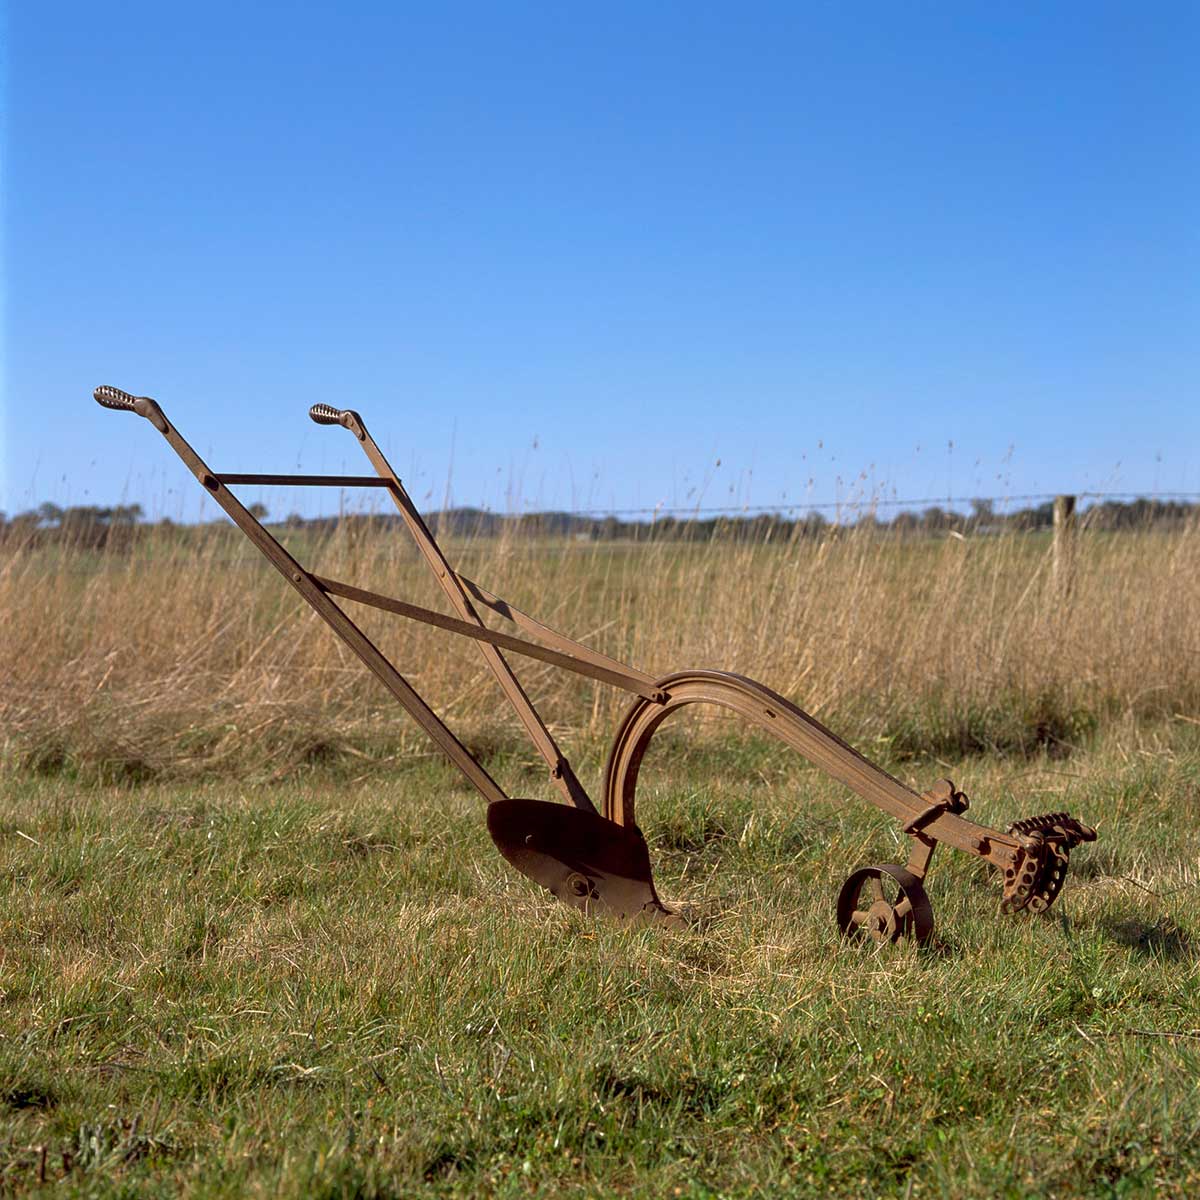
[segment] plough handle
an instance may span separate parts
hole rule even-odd
[[[358,413],[350,409],[340,410],[323,403],[318,403],[311,406],[309,410],[309,416],[316,423],[323,425],[341,425],[355,434],[360,441],[365,439],[365,431]]]
[[[94,399],[102,406],[113,410],[133,412],[146,418],[162,433],[166,434],[168,426],[164,415],[158,404],[150,397],[136,396],[109,385],[101,385],[94,390]]]
[[[315,423],[327,425],[340,424],[354,434],[380,477],[388,483],[391,497],[439,585],[461,619],[482,628],[483,623],[459,579],[390,464],[366,429],[359,414],[352,410],[339,410],[322,402],[310,406],[309,415]],[[594,813],[595,807],[499,648],[482,640],[480,648],[488,665],[540,754],[550,769],[551,778],[567,800],[578,807]]]
[[[161,432],[180,459],[232,521],[383,684],[489,803],[508,798],[505,792],[386,657],[316,581],[230,491],[222,479],[197,454],[177,430],[170,426],[157,403],[149,397],[136,397],[112,387],[103,386],[94,390],[94,399],[104,407],[135,412],[147,418]],[[352,417],[357,423],[357,414],[347,411],[341,414],[342,422]]]

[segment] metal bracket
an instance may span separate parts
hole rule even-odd
[[[920,797],[928,802],[925,809],[902,826],[904,833],[915,834],[945,812],[960,814],[969,809],[969,798],[963,793],[956,790],[952,780],[942,779]]]
[[[950,779],[942,779],[920,797],[927,802],[927,807],[902,826],[903,832],[913,837],[913,844],[905,869],[919,880],[924,879],[937,844],[937,840],[922,832],[925,827],[946,812],[960,814],[969,808],[969,798],[963,793],[958,791]]]

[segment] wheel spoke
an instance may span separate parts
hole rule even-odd
[[[873,876],[870,881],[874,901],[884,901],[884,891],[881,879]]]
[[[856,910],[851,914],[850,923],[852,927],[861,927],[866,921],[868,917],[868,913],[861,910]]]
[[[912,910],[912,904],[911,899],[907,896],[903,896],[895,906],[894,911],[897,918],[900,919],[908,915]]]

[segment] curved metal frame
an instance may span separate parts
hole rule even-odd
[[[731,710],[794,749],[870,803],[909,826],[929,810],[929,802],[877,766],[797,706],[756,680],[726,672],[702,670],[672,674],[655,681],[665,696],[660,704],[640,698],[631,706],[618,729],[605,771],[603,814],[620,825],[635,825],[635,796],[641,762],[657,729],[675,711],[690,704],[708,704]],[[967,821],[949,811],[941,811],[919,829],[925,838],[940,841],[985,858],[1004,870],[1012,866],[1021,847],[1015,838]]]

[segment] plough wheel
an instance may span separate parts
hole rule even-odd
[[[865,866],[851,874],[841,889],[837,904],[837,920],[840,931],[847,937],[864,934],[879,943],[894,942],[911,938],[921,945],[931,939],[934,923],[932,909],[921,882],[904,868],[894,864]]]

